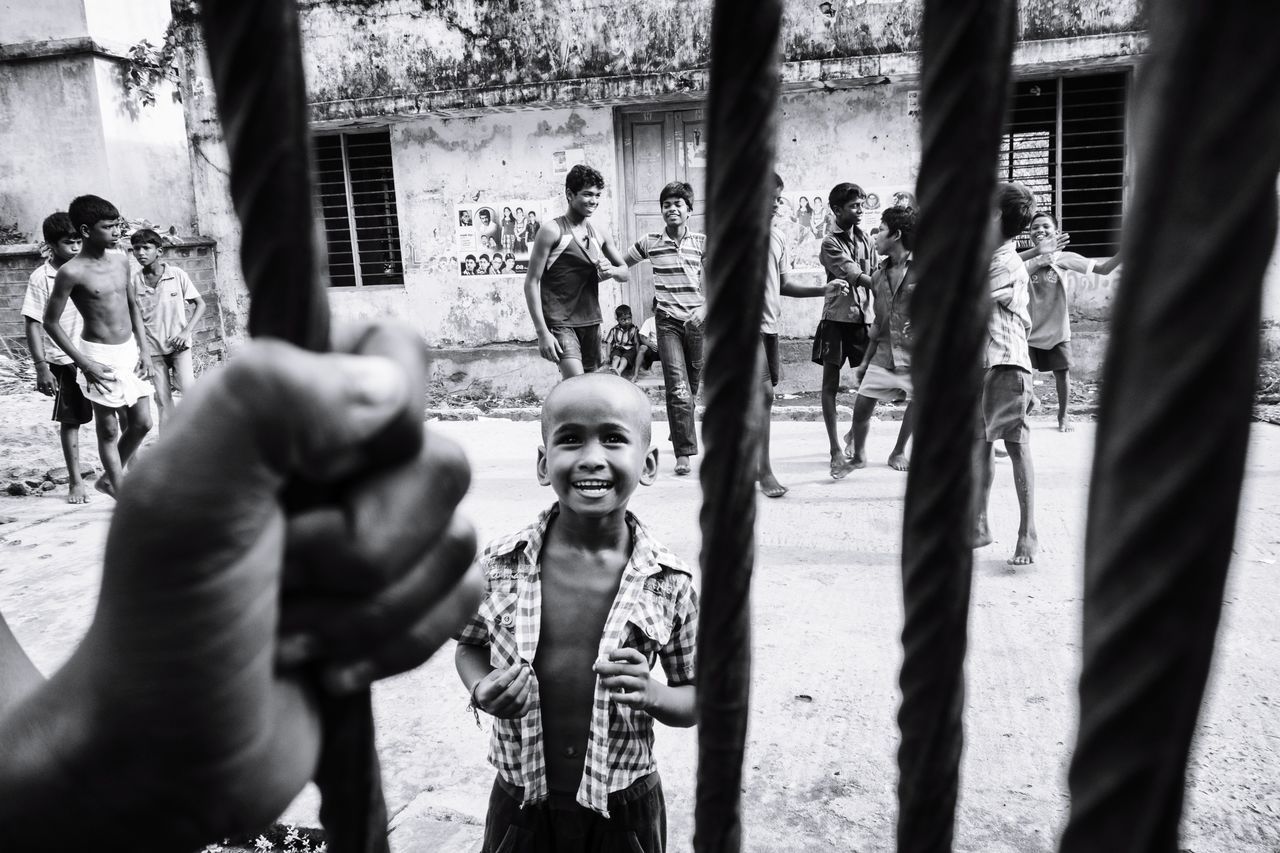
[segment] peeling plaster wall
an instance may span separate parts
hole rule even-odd
[[[609,183],[604,200],[592,223],[615,236],[621,200],[614,176],[618,174],[612,111],[606,107],[570,110],[527,111],[465,119],[422,119],[392,125],[391,137],[406,282],[407,305],[430,343],[471,345],[533,338],[523,298],[523,275],[463,279],[458,273],[455,237],[457,204],[512,199],[545,199],[546,205],[539,218],[564,213],[564,175],[553,171],[553,153],[567,149],[582,148],[586,162],[600,171]],[[335,306],[342,312],[344,303],[396,304],[399,298],[370,291],[368,295],[334,291]],[[617,284],[601,284],[602,311],[609,317],[621,294]]]
[[[510,0],[504,3],[461,0],[301,0],[302,20],[310,94],[314,102],[463,88],[697,69],[709,65],[710,0],[598,0],[589,4],[562,0]],[[820,0],[787,0],[782,39],[788,62],[918,51],[922,0],[832,0],[830,15],[824,14]],[[1021,39],[1055,39],[1145,29],[1145,0],[1025,0],[1019,5]]]

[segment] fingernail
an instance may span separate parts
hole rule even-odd
[[[346,360],[345,370],[356,403],[382,408],[398,407],[406,400],[408,391],[403,371],[391,360],[378,356],[353,356]]]
[[[348,694],[369,686],[372,680],[373,672],[373,666],[365,661],[347,667],[330,669],[325,672],[322,678],[324,685],[330,692],[338,694]]]

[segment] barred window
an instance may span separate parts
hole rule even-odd
[[[378,131],[316,135],[313,139],[317,172],[317,191],[327,245],[330,286],[339,287],[404,284],[389,131],[383,129]]]
[[[1071,248],[1088,256],[1105,256],[1117,252],[1125,183],[1125,120],[1128,72],[1017,80],[999,159],[999,180],[1022,182],[1037,194],[1039,208],[1051,210],[1071,237]]]

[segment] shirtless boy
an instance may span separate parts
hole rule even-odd
[[[623,258],[609,240],[588,221],[598,207],[605,186],[603,176],[593,168],[578,164],[566,176],[565,191],[568,208],[565,214],[541,225],[533,242],[524,288],[527,306],[537,335],[541,357],[558,364],[563,379],[599,368],[601,344],[600,327],[599,282],[614,275],[611,271],[624,265]]]
[[[86,195],[73,200],[67,213],[84,241],[80,253],[59,269],[45,311],[44,324],[51,337],[81,371],[77,381],[93,408],[100,457],[105,471],[94,487],[113,496],[119,492],[125,466],[153,424],[150,403],[152,366],[144,323],[130,283],[130,266],[126,255],[112,251],[120,237],[120,214],[113,204],[98,196]],[[73,341],[58,322],[69,298],[85,321],[80,338]]]
[[[79,252],[82,240],[65,212],[57,212],[46,218],[42,225],[43,236],[50,249],[49,259],[31,274],[21,309],[29,351],[35,364],[37,391],[54,397],[53,419],[59,423],[61,445],[69,479],[68,503],[86,503],[89,499],[81,475],[79,463],[79,428],[92,420],[92,409],[76,382],[76,369],[71,359],[46,337],[44,330],[45,310],[58,270]],[[80,315],[73,306],[67,306],[58,322],[71,337],[78,336],[81,323]]]
[[[653,720],[683,728],[694,724],[697,598],[687,566],[658,543],[626,507],[637,485],[653,483],[658,469],[657,450],[650,446],[651,406],[642,391],[619,376],[601,373],[569,378],[554,388],[544,404],[536,473],[540,484],[552,486],[558,501],[526,529],[491,543],[480,558],[487,590],[478,612],[459,635],[455,663],[475,708],[495,717],[488,759],[498,770],[486,820],[482,853],[504,850],[611,851],[631,832],[638,845],[626,849],[654,853],[665,850],[665,804],[653,754]],[[662,661],[667,683],[652,680],[649,673],[658,658]]]

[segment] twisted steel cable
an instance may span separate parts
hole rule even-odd
[[[1193,0],[1155,0],[1150,6],[1152,56],[1137,84],[1137,181],[1123,240],[1125,275],[1115,301],[1102,392],[1088,515],[1079,735],[1069,774],[1072,811],[1059,848],[1064,853],[1174,853],[1177,849],[1187,758],[1210,666],[1231,553],[1243,475],[1256,370],[1263,274],[1277,237],[1276,177],[1280,162],[1280,55],[1274,48],[1274,33],[1280,30],[1280,4],[1211,5]],[[1211,217],[1204,217],[1204,198],[1222,199]],[[1189,122],[1186,104],[1197,105]]]
[[[911,308],[914,328],[915,443],[905,499],[902,567],[904,614],[901,686],[897,851],[919,853],[951,850],[963,744],[964,666],[972,569],[973,457],[981,382],[980,353],[990,309],[986,277],[991,248],[986,232],[991,213],[996,158],[1007,97],[1014,32],[1014,4],[1009,0],[928,0],[924,14],[922,82],[922,162],[917,185],[921,211],[915,257],[920,273]]]
[[[703,424],[705,458],[701,468],[702,598],[698,637],[697,719],[699,732],[699,764],[696,794],[694,849],[700,853],[736,853],[741,847],[740,795],[749,703],[750,659],[749,592],[754,561],[755,483],[759,433],[755,428],[760,406],[760,337],[774,185],[775,111],[779,87],[779,40],[782,0],[716,0],[712,18],[708,143],[707,355],[704,386],[707,404]]]
[[[296,7],[293,0],[203,0],[202,25],[215,87],[218,110],[230,158],[230,191],[241,226],[241,261],[251,298],[249,330],[252,335],[277,337],[318,352],[329,348],[329,317],[326,287],[320,275],[312,204],[310,134],[305,111],[305,90]],[[348,697],[324,696],[320,702],[323,729],[321,754],[316,780],[322,795],[320,814],[329,850],[339,853],[384,853],[388,852],[386,812],[376,749],[370,691],[366,689]]]

